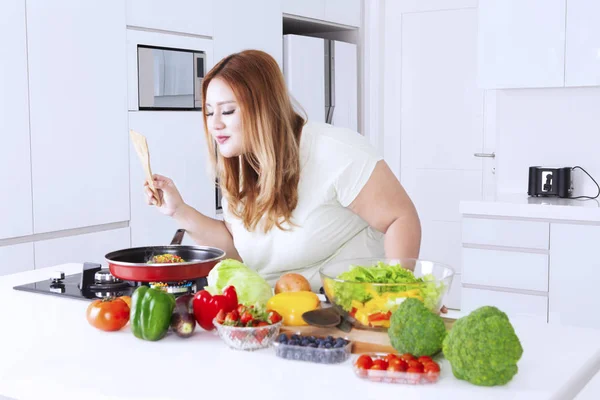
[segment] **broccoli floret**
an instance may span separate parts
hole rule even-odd
[[[442,348],[443,341],[447,333],[444,322],[440,316],[433,313],[419,300],[415,298],[408,298],[402,302],[398,308],[392,315],[388,332],[392,346],[400,353],[410,353],[417,357],[425,355],[431,356],[439,352]]]
[[[517,364],[522,355],[523,351],[521,344],[506,314],[495,307],[485,306],[456,321],[443,343],[443,354],[450,363],[455,377],[480,386],[488,386],[503,385],[509,382],[518,371]]]

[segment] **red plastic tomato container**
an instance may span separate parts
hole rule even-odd
[[[380,353],[363,353],[354,358],[352,363],[355,374],[360,378],[375,382],[417,385],[436,383],[440,377],[440,371],[431,371],[419,373],[413,372],[405,372],[376,369],[369,369],[359,368],[357,365],[357,361],[360,356],[365,355],[369,356],[373,361],[378,360],[383,360],[386,354]]]

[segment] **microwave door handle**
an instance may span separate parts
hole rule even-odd
[[[200,109],[202,105],[202,82],[204,77],[205,71],[205,53],[195,53],[194,56],[194,108]]]

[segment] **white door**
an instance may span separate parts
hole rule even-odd
[[[357,94],[358,90],[357,67],[357,48],[354,44],[337,41],[334,41],[334,56],[335,70],[334,74],[335,90],[335,98],[334,102],[335,106],[332,121],[332,125],[351,129],[357,132],[358,128],[357,124],[358,102]]]
[[[415,203],[421,219],[423,232],[420,257],[449,264],[457,271],[450,294],[445,301],[449,308],[460,308],[461,235],[459,207],[460,200],[477,200],[482,198],[484,177],[489,187],[493,165],[488,165],[484,174],[482,158],[474,157],[474,153],[483,153],[484,146],[484,92],[476,87],[477,60],[477,11],[474,7],[466,9],[409,13],[402,14],[401,35],[394,51],[401,51],[401,169],[400,176],[402,183]]]
[[[284,73],[287,86],[290,93],[295,100],[301,107],[305,111],[309,121],[325,122],[325,49],[324,39],[294,35],[284,35]]]

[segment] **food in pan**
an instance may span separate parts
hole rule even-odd
[[[185,262],[185,260],[179,256],[171,254],[162,254],[160,255],[156,255],[151,258],[150,263],[181,263]]]

